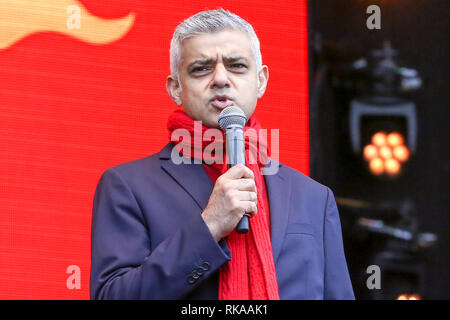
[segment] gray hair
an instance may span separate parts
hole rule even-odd
[[[262,59],[259,40],[252,26],[246,21],[235,14],[223,9],[214,10],[202,11],[188,18],[178,25],[172,37],[170,49],[170,63],[171,73],[174,78],[178,80],[179,76],[178,70],[181,60],[181,43],[187,38],[203,33],[212,33],[221,31],[225,29],[237,30],[246,33],[250,40],[252,53],[258,71],[262,65]]]

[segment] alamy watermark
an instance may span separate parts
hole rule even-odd
[[[381,10],[379,6],[377,5],[371,5],[367,7],[366,12],[366,13],[371,15],[366,19],[366,25],[369,30],[377,29],[381,29]]]
[[[366,273],[371,275],[366,279],[366,285],[369,290],[377,289],[381,289],[381,270],[379,266],[377,265],[371,265],[367,267],[366,272]]]
[[[69,265],[66,270],[66,274],[71,274],[68,277],[66,281],[66,285],[67,289],[71,290],[76,289],[81,289],[81,270],[79,266],[77,265]]]
[[[171,135],[171,141],[176,143],[171,152],[171,158],[172,162],[178,165],[183,163],[188,164],[192,162],[191,158],[195,164],[205,163],[210,165],[214,163],[219,164],[223,164],[227,159],[224,155],[225,153],[223,139],[223,131],[215,128],[210,128],[202,132],[202,121],[194,121],[194,134],[193,138],[187,129],[180,128],[173,131]],[[257,164],[262,166],[261,174],[266,175],[273,175],[278,172],[279,152],[279,129],[261,129],[257,130],[250,128],[244,131],[244,138],[247,142],[249,147],[245,149],[248,154],[248,164]],[[269,160],[267,139],[270,132],[271,149],[270,162]],[[203,142],[209,143],[203,148]]]
[[[66,25],[69,30],[76,29],[80,29],[81,27],[81,10],[79,6],[75,5],[71,5],[66,8],[66,13],[70,15],[67,19],[66,24]]]

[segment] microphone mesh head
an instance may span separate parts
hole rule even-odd
[[[222,110],[220,114],[218,119],[220,127],[224,130],[228,129],[232,126],[236,126],[241,128],[242,129],[243,129],[247,121],[247,119],[244,113],[239,107],[233,106],[229,106]]]

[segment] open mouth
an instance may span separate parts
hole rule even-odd
[[[220,109],[223,109],[233,104],[233,102],[230,98],[226,97],[216,97],[212,99],[212,105]]]

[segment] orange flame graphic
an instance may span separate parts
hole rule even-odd
[[[0,50],[7,48],[23,38],[34,33],[51,31],[52,32],[58,32],[92,44],[106,44],[121,38],[129,31],[133,24],[135,19],[134,13],[131,13],[124,17],[117,19],[105,19],[97,17],[92,14],[81,4],[75,0],[0,0]],[[78,27],[70,28],[68,21],[71,17],[71,10],[76,8],[80,23]]]

